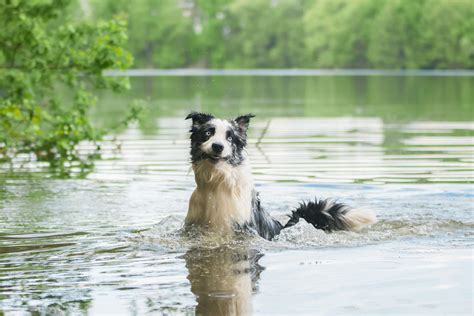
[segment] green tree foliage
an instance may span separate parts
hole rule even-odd
[[[39,160],[45,160],[62,165],[66,162],[81,161],[77,146],[82,140],[97,141],[104,133],[93,126],[88,115],[89,109],[95,104],[94,89],[109,89],[117,91],[128,88],[128,81],[124,78],[107,78],[102,76],[102,71],[109,68],[124,69],[131,65],[132,57],[123,47],[127,40],[125,20],[117,19],[107,21],[67,23],[63,22],[70,0],[0,0],[0,159],[8,159],[20,153],[33,154]],[[59,97],[58,85],[65,85],[70,88],[71,93],[69,97]]]
[[[369,67],[369,62],[366,55],[373,16],[377,13],[379,2],[375,2],[371,0],[355,0],[351,1],[341,0],[320,0],[311,5],[304,16],[304,22],[306,33],[305,41],[308,52],[310,54],[311,66],[316,67],[345,67],[358,68]]]
[[[118,14],[125,16],[128,20],[130,37],[128,47],[134,54],[136,67],[154,67],[158,68],[179,67],[184,67],[191,64],[195,61],[194,54],[196,36],[193,28],[192,7],[186,6],[185,2],[173,0],[137,0],[133,1],[125,0],[115,0],[111,1],[101,0],[92,0],[94,10],[93,15],[99,19],[103,17],[109,18]]]
[[[473,68],[474,58],[474,3],[468,0],[322,0],[317,0],[310,5],[305,16],[306,42],[312,61],[312,66],[321,67],[411,68]]]
[[[229,50],[227,46],[222,44],[227,42],[228,34],[230,29],[227,23],[229,14],[228,5],[232,2],[228,0],[195,0],[192,12],[195,27],[196,47],[195,47],[197,62],[199,66],[216,67],[221,67],[227,62]]]
[[[383,68],[417,68],[422,61],[423,56],[420,56],[421,48],[421,37],[423,30],[422,26],[420,22],[424,6],[424,0],[414,1],[398,0],[392,1],[382,1],[378,12],[370,29],[369,42],[367,53],[370,64]]]
[[[228,59],[223,65],[235,68],[241,67],[246,68],[292,68],[305,64],[304,27],[302,17],[304,10],[304,2],[297,0],[239,0],[232,3],[228,10],[228,31],[229,35],[226,44],[229,48]]]
[[[310,68],[314,67],[341,68],[474,68],[474,2],[470,0],[159,0],[89,0],[93,5],[94,17],[99,18],[122,12],[127,15],[130,26],[130,49],[136,58],[138,67],[170,68],[199,66],[217,68]]]
[[[423,10],[423,14],[420,23],[422,25],[420,54],[425,54],[419,58],[421,60],[420,67],[431,68],[465,68],[474,69],[474,2],[470,0],[452,0],[448,1],[426,0]]]

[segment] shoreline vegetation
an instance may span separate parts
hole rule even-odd
[[[113,69],[103,71],[103,76],[116,77],[147,77],[170,76],[176,77],[197,76],[285,76],[406,76],[451,77],[474,77],[474,70],[454,69],[293,69],[289,68],[283,69],[217,69],[195,68],[161,69],[154,69],[146,68],[140,69],[117,70]]]
[[[109,130],[102,130],[96,127],[90,116],[91,109],[96,104],[98,91],[111,91],[117,93],[129,89],[128,78],[112,78],[103,76],[102,71],[109,68],[126,69],[132,65],[133,57],[125,48],[127,41],[127,25],[125,19],[115,18],[106,21],[68,20],[64,14],[72,7],[72,0],[33,1],[20,0],[3,2],[0,6],[0,19],[2,26],[0,39],[0,162],[10,162],[19,155],[26,159],[48,162],[51,166],[60,171],[73,167],[88,168],[92,160],[97,158],[100,147],[98,143]],[[130,106],[130,114],[117,123],[117,128],[122,127],[135,118],[137,112],[136,107]],[[84,141],[94,143],[97,149],[82,155],[77,146]],[[67,93],[61,93],[62,89],[67,89]]]
[[[119,15],[129,20],[129,40],[127,47],[133,54],[136,68],[195,68],[228,69],[256,68],[319,68],[380,69],[474,69],[474,6],[470,0],[239,0],[125,0],[87,0],[90,4],[90,20],[107,19]]]

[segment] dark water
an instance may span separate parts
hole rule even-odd
[[[103,157],[90,172],[82,174],[77,170],[69,180],[59,177],[43,165],[20,159],[13,164],[22,171],[12,173],[10,164],[1,166],[0,183],[0,309],[7,314],[191,314],[219,315],[246,314],[426,314],[472,314],[473,292],[473,130],[474,78],[431,77],[203,77],[185,78],[133,78],[133,90],[126,96],[103,96],[93,116],[99,125],[113,126],[125,111],[126,104],[135,98],[144,98],[150,108],[142,122],[123,130],[103,143]],[[227,117],[247,112],[258,114],[251,124],[249,151],[256,182],[266,208],[281,219],[301,200],[316,196],[333,197],[352,205],[373,209],[379,218],[379,223],[361,232],[341,232],[326,234],[302,223],[286,231],[273,242],[248,237],[233,241],[223,241],[214,237],[184,238],[179,233],[194,184],[188,161],[188,122],[183,119],[191,108]],[[81,147],[86,152],[91,145],[85,144]]]

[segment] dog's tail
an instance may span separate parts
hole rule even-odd
[[[344,204],[336,202],[330,199],[320,200],[322,199],[315,199],[315,201],[306,202],[301,203],[299,207],[290,215],[290,219],[283,228],[288,228],[298,223],[299,219],[302,218],[315,227],[315,228],[330,232],[336,230],[349,230],[356,231],[367,225],[374,224],[377,220],[375,214],[368,210],[351,208]]]

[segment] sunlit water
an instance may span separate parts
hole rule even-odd
[[[472,252],[474,231],[473,206],[473,78],[218,78],[134,78],[134,90],[124,98],[104,96],[95,116],[99,124],[110,125],[123,111],[124,104],[135,97],[148,99],[150,110],[145,121],[120,132],[102,144],[103,156],[92,171],[83,175],[73,172],[72,178],[64,179],[40,164],[21,159],[13,163],[22,172],[11,173],[12,165],[3,165],[0,177],[0,307],[5,313],[82,314],[198,314],[211,315],[242,314],[425,314],[472,314],[473,285]],[[254,176],[265,207],[281,221],[299,201],[317,196],[332,197],[349,204],[374,210],[380,221],[362,232],[339,232],[327,234],[301,222],[270,242],[251,236],[240,236],[234,240],[222,240],[215,236],[182,236],[181,229],[194,183],[188,160],[188,122],[183,119],[190,108],[230,116],[249,111],[258,114],[251,124],[249,151]],[[90,146],[85,143],[82,147],[85,153]]]

